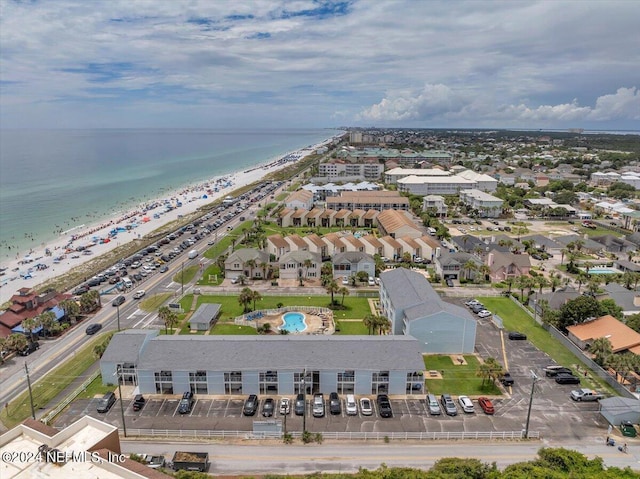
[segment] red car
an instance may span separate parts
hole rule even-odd
[[[479,398],[478,399],[478,404],[487,415],[493,415],[495,411],[492,403],[490,399],[486,397],[481,397]]]

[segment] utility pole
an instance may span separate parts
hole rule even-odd
[[[535,389],[535,385],[538,379],[537,375],[532,371],[531,372],[532,380],[532,384],[528,409],[527,415],[524,435],[526,440],[528,437],[529,427],[533,398]]]
[[[306,431],[306,379],[306,367],[303,371],[303,376],[301,381],[303,398],[304,407],[303,412],[303,435]]]
[[[121,389],[121,380],[122,378],[121,365],[119,365],[118,364],[116,373],[118,376],[117,381],[118,379],[118,386],[120,406],[122,423],[123,423],[123,431],[125,439],[127,437],[127,433],[125,419],[123,401]]]
[[[181,295],[184,295],[184,261],[182,261],[181,268]]]
[[[117,306],[117,327],[119,333],[121,331],[120,320],[119,303]]]
[[[28,367],[26,361],[25,364],[25,369],[28,387],[28,388],[32,417],[34,420],[36,419],[35,414],[32,391]]]

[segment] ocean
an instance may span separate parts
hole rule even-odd
[[[317,129],[255,130],[154,129],[89,129],[85,130],[0,130],[0,259],[5,259],[58,237],[59,233],[84,224],[89,225],[112,217],[146,201],[162,197],[165,193],[218,176],[240,171],[282,156],[289,152],[321,142],[340,132],[335,130]]]

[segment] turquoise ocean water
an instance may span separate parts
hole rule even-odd
[[[340,132],[318,129],[274,130],[101,129],[97,130],[0,130],[0,259],[5,259],[60,236],[59,232],[84,224],[88,225],[113,216],[145,201],[161,197],[166,193],[214,177],[239,171],[327,139]]]

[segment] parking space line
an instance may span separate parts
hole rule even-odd
[[[506,372],[507,371],[509,371],[509,367],[506,352],[506,350],[504,338],[504,334],[503,330],[500,330],[500,336],[502,348],[503,358],[504,363]],[[510,395],[513,393],[512,386],[507,386]]]

